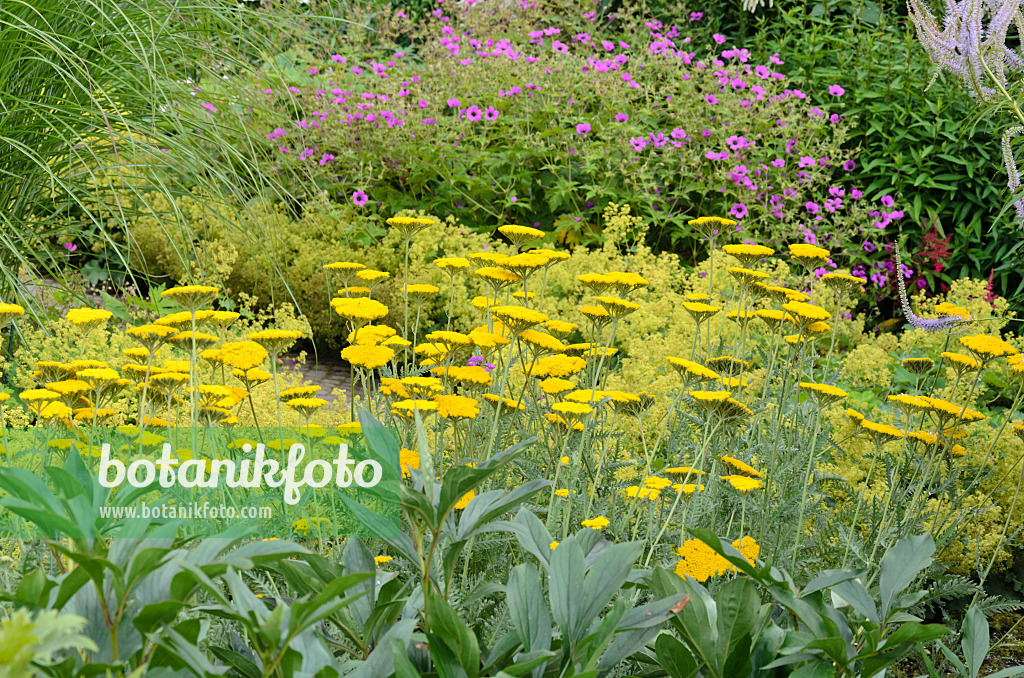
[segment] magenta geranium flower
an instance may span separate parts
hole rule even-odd
[[[368,201],[368,196],[364,191],[360,190],[356,190],[352,195],[352,200],[355,205],[362,207],[366,205]]]
[[[460,102],[459,99],[455,98],[449,98],[447,101],[447,105],[452,108],[456,108],[460,106]]]
[[[489,121],[495,121],[499,116],[499,110],[492,106],[488,106],[484,113],[484,118]]]
[[[467,109],[466,114],[468,119],[475,122],[481,120],[483,116],[483,113],[479,107],[474,104]]]
[[[836,97],[841,97],[846,92],[839,84],[835,84],[829,86],[828,90],[830,94]]]
[[[738,219],[743,218],[748,213],[748,209],[746,207],[743,203],[737,203],[732,206],[730,210],[730,214],[734,217]]]
[[[585,135],[591,131],[591,126],[586,123],[580,123],[576,125],[576,132],[581,135]]]
[[[628,114],[624,113],[620,113],[615,116],[616,121],[620,123],[624,123],[628,121],[630,119],[629,118]]]

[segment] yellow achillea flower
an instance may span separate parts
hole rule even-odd
[[[921,357],[917,358],[912,358],[904,359],[901,363],[902,367],[912,374],[917,375],[921,375],[927,373],[935,364],[932,359],[925,357]]]
[[[47,383],[45,389],[58,393],[64,400],[76,401],[80,395],[93,389],[90,384],[85,381],[77,379]],[[184,375],[187,379],[187,375]]]
[[[648,281],[638,274],[630,272],[613,271],[605,274],[614,280],[613,287],[620,295],[624,295],[628,293],[649,285]]]
[[[751,311],[740,311],[734,310],[726,313],[725,317],[735,322],[746,321],[756,317],[756,313]]]
[[[765,322],[772,330],[777,330],[785,321],[794,322],[793,316],[783,311],[771,309],[763,309],[755,312],[754,315]]]
[[[882,424],[863,419],[859,421],[860,427],[867,432],[868,437],[877,444],[883,444],[890,441],[904,438],[904,433],[898,429],[888,424]]]
[[[431,400],[417,399],[409,399],[396,402],[392,405],[392,413],[412,418],[417,410],[420,414],[422,418],[437,411],[438,404]]]
[[[607,312],[612,319],[617,319],[630,314],[639,309],[639,304],[614,297],[600,296],[596,299]]]
[[[922,396],[926,399],[931,406],[933,412],[944,416],[939,419],[955,417],[967,422],[977,421],[985,418],[983,414],[972,409],[962,407],[945,400],[939,398]]]
[[[545,328],[553,335],[559,335],[563,338],[567,336],[579,328],[578,324],[552,319],[547,321],[545,324]]]
[[[200,332],[189,332],[182,332],[166,338],[166,342],[171,344],[176,347],[188,351],[195,344],[197,350],[203,350],[215,344],[221,340],[218,336]]]
[[[411,392],[414,396],[421,397],[431,397],[435,394],[443,390],[443,386],[438,378],[432,377],[413,376],[403,378],[400,383]]]
[[[907,434],[908,437],[925,443],[928,445],[936,445],[938,441],[938,437],[935,433],[926,431],[912,431]]]
[[[295,341],[301,337],[301,332],[277,329],[268,329],[250,333],[246,337],[248,340],[256,342],[263,346],[266,351],[272,356],[276,356],[292,345]]]
[[[847,397],[848,393],[842,389],[832,385],[807,382],[800,382],[799,387],[807,391],[822,405],[837,401],[838,400]]]
[[[519,402],[519,404],[514,400],[508,398],[500,397],[494,394],[484,394],[484,399],[488,401],[492,406],[499,407],[503,412],[509,410],[517,410],[521,411],[525,410],[525,406]]]
[[[202,285],[189,285],[168,289],[160,293],[162,298],[169,298],[192,312],[196,311],[200,307],[211,303],[218,295],[219,289],[215,287]]]
[[[569,490],[567,489],[556,489],[554,493],[555,495],[563,498],[567,498],[569,495]]]
[[[150,353],[155,353],[157,348],[165,339],[178,333],[176,329],[164,325],[150,324],[137,327],[129,328],[125,333],[149,349]]]
[[[48,403],[61,397],[60,394],[54,391],[46,389],[30,389],[22,392],[19,397],[24,402],[28,404],[30,410],[39,415],[42,409]]]
[[[787,335],[783,338],[788,344],[795,345],[808,342],[812,338],[799,334],[790,334],[792,335]]]
[[[698,293],[687,293],[684,297],[690,301],[703,302],[710,301],[711,297],[706,293]]]
[[[699,226],[709,224],[728,226],[734,226],[738,223],[731,219],[712,216],[703,216],[688,221],[688,225],[695,226]]]
[[[476,495],[474,490],[470,490],[469,492],[462,496],[459,500],[453,507],[453,509],[458,510],[462,510],[466,508],[472,499],[474,499]]]
[[[599,306],[587,305],[583,305],[578,309],[581,313],[592,320],[599,322],[611,320],[611,316],[609,312],[606,308]]]
[[[390,278],[390,272],[382,271],[371,269],[356,271],[356,277],[360,280],[370,283],[380,280]]]
[[[73,415],[72,408],[61,402],[52,401],[47,404],[38,412],[38,416],[45,420],[51,421],[60,420],[66,426],[70,425],[70,419]]]
[[[821,280],[832,289],[837,292],[843,293],[850,292],[863,292],[866,280],[855,276],[838,273],[830,273],[822,275]]]
[[[680,493],[692,495],[695,492],[701,492],[705,490],[705,485],[701,484],[688,483],[684,485],[681,483],[676,483],[671,486],[676,493]]]
[[[985,363],[995,358],[1017,354],[1017,350],[1011,345],[999,338],[980,334],[979,335],[965,336],[959,338],[960,343],[970,351],[983,363]]]
[[[704,473],[703,471],[690,467],[671,467],[664,469],[664,472],[675,475],[700,475]]]
[[[667,488],[672,484],[670,480],[654,476],[649,476],[643,480],[643,486],[659,490]]]
[[[827,320],[831,318],[831,314],[820,307],[810,304],[802,302],[790,302],[783,305],[783,309],[787,310],[796,317],[810,322]]]
[[[813,245],[801,243],[788,245],[791,258],[805,263],[809,262],[814,263],[827,261],[830,256],[830,251]]]
[[[604,397],[603,392],[599,390],[585,389],[581,389],[572,392],[564,396],[565,399],[574,402],[587,404],[600,402]]]
[[[499,306],[491,309],[491,312],[516,334],[534,325],[548,321],[548,316],[540,312],[520,306]]]
[[[855,410],[851,409],[846,409],[846,416],[855,422],[859,422],[865,420],[865,416],[861,413]]]
[[[83,408],[77,408],[73,410],[74,418],[80,421],[95,421],[98,423],[117,414],[115,411],[107,408],[101,408],[95,411],[88,406]]]
[[[288,389],[281,391],[279,395],[282,398],[286,400],[294,398],[301,398],[311,396],[317,393],[321,390],[321,387],[316,385],[310,385],[306,386],[301,386]]]
[[[548,258],[549,264],[568,259],[572,256],[566,252],[548,249],[535,248],[527,251],[531,254],[539,254]]]
[[[591,406],[584,403],[568,402],[560,402],[552,406],[552,410],[559,413],[580,416],[586,415],[592,413],[593,409]]]
[[[69,310],[66,316],[67,320],[77,326],[91,329],[104,323],[112,317],[113,313],[109,311],[100,309],[81,308]]]
[[[519,338],[523,341],[551,353],[561,353],[565,351],[566,347],[561,341],[550,335],[533,329],[529,329],[520,333]]]
[[[405,240],[411,240],[417,233],[434,224],[434,221],[430,219],[407,217],[393,217],[386,220],[386,223],[398,230]]]
[[[511,240],[514,246],[518,248],[522,246],[523,243],[542,238],[547,234],[545,232],[535,228],[512,224],[504,225],[498,228],[499,232]]]
[[[353,321],[370,321],[377,320],[386,316],[389,310],[387,306],[378,301],[363,297],[354,298],[332,298],[330,305],[338,315]]]
[[[420,456],[417,451],[405,448],[400,449],[400,466],[403,478],[407,478],[411,476],[410,469],[414,469],[419,470],[420,466]]]
[[[36,371],[33,375],[37,382],[45,383],[51,381],[59,381],[71,377],[75,374],[75,369],[69,365],[54,361],[38,361],[36,364]]]
[[[724,402],[731,395],[730,391],[721,390],[717,391],[707,391],[697,390],[695,391],[687,391],[686,394],[692,397],[695,401],[705,403],[715,403]]]
[[[565,428],[571,428],[576,431],[583,431],[585,427],[582,422],[577,419],[572,419],[571,423],[566,421],[564,418],[559,415],[552,413],[546,413],[544,416],[547,421]]]
[[[248,386],[258,385],[271,379],[271,374],[259,368],[253,368],[246,370],[235,368],[232,373],[233,375]]]
[[[682,306],[694,320],[698,324],[711,317],[722,310],[718,307],[699,302],[683,302]]]
[[[616,390],[607,390],[599,392],[602,398],[609,398],[613,403],[621,405],[631,403],[637,403],[641,402],[641,398],[639,394],[634,394]]]
[[[557,548],[560,542],[556,541],[552,541],[549,545],[549,550],[553,550]]]
[[[821,321],[817,321],[804,328],[804,332],[810,335],[814,335],[827,332],[832,328],[826,323]]]
[[[735,571],[735,567],[727,560],[716,552],[703,542],[697,539],[687,540],[677,551],[680,559],[675,568],[677,575],[681,577],[688,576],[703,583],[712,577]],[[754,539],[749,536],[745,536],[732,542],[733,547],[737,549],[749,563],[753,565],[760,552],[760,548]]]
[[[298,412],[305,417],[309,417],[319,409],[326,405],[328,401],[318,398],[299,397],[290,399],[285,403],[288,407]]]
[[[378,346],[350,345],[341,351],[341,357],[345,360],[353,365],[369,370],[376,369],[389,363],[395,356],[394,350],[386,346]]]
[[[482,278],[495,289],[497,289],[511,283],[521,282],[522,278],[518,275],[502,268],[494,267],[483,267],[476,270],[474,273]]]
[[[484,368],[480,366],[438,366],[431,371],[440,377],[460,382],[471,387],[475,387],[488,386],[492,384],[493,380],[489,372]]]
[[[602,529],[610,524],[610,522],[605,516],[596,516],[595,518],[584,520],[580,523],[583,527],[587,527],[593,529],[598,530]]]
[[[722,249],[728,254],[738,259],[743,267],[748,267],[763,258],[770,256],[775,253],[774,249],[760,245],[742,244],[726,244]]]
[[[474,346],[481,348],[493,348],[497,346],[503,346],[510,343],[510,339],[497,333],[488,332],[484,326],[471,331],[468,335]]]
[[[958,444],[954,444],[950,450],[950,455],[957,457],[966,457],[967,453],[966,448]]]
[[[744,493],[763,488],[763,482],[760,480],[741,475],[729,475],[720,477],[732,487],[739,492]]]
[[[921,412],[930,410],[931,406],[927,398],[920,396],[905,394],[888,395],[887,400],[894,403],[908,415],[915,412]]]
[[[970,319],[970,313],[966,308],[954,304],[950,302],[943,302],[935,306],[935,312],[940,315],[948,315],[957,316],[966,319]]]
[[[480,264],[499,264],[508,258],[508,255],[502,254],[495,252],[478,252],[467,255],[474,262]]]
[[[352,262],[332,262],[323,266],[322,268],[328,270],[359,270],[367,268],[364,264]]]
[[[19,317],[25,313],[25,309],[19,305],[0,302],[0,329],[6,326],[17,317]]]
[[[447,419],[474,419],[480,412],[477,400],[468,397],[456,395],[437,395],[433,397],[438,407],[437,412],[440,417]]]
[[[447,257],[434,260],[433,263],[440,269],[445,270],[468,269],[470,262],[467,258],[455,257]]]
[[[404,286],[404,292],[413,295],[427,295],[439,293],[439,288],[433,285],[425,284],[412,284]]]
[[[75,360],[67,364],[67,368],[71,371],[76,374],[81,371],[86,369],[103,368],[108,367],[107,363],[98,360],[84,359]]]
[[[586,366],[586,360],[575,356],[556,355],[543,357],[526,366],[524,373],[537,378],[556,377],[564,378],[581,372]]]
[[[392,556],[381,555],[374,558],[375,565],[379,565],[384,564],[393,560]]]
[[[468,346],[474,344],[471,336],[453,331],[439,330],[427,334],[425,338],[433,342],[444,342],[447,344],[456,344],[464,346]]]
[[[982,367],[982,363],[974,358],[966,355],[954,352],[943,352],[940,355],[944,362],[954,370],[957,374],[961,375],[969,371],[980,369]]]
[[[586,273],[577,276],[576,280],[596,294],[602,294],[609,289],[615,287],[617,283],[616,278],[607,274],[593,273]]]
[[[251,341],[242,341],[238,342],[226,342],[221,347],[221,357],[225,365],[241,370],[249,370],[262,364],[268,357],[267,351],[258,343]]]
[[[144,363],[151,358],[155,357],[155,353],[151,353],[149,349],[142,347],[132,347],[134,348],[123,349],[122,354],[132,360],[142,363]]]
[[[543,268],[548,262],[548,258],[540,254],[522,253],[505,259],[499,266],[507,270],[524,279],[537,270]]]
[[[1018,421],[1013,423],[1012,432],[1016,435],[1024,442],[1024,423]]]
[[[182,311],[162,317],[154,321],[154,324],[173,328],[179,332],[191,327],[192,323],[192,314],[187,311]],[[198,310],[195,315],[196,323],[203,322],[214,312],[207,310]]]
[[[740,460],[730,456],[723,455],[720,458],[722,462],[736,473],[738,474],[755,478],[763,478],[762,474],[748,464]]]
[[[387,339],[396,335],[396,331],[391,327],[384,325],[366,325],[353,332],[349,333],[347,340],[351,343],[363,345],[370,345],[383,343]]]
[[[771,277],[767,273],[760,271],[737,267],[728,267],[727,270],[730,274],[740,282],[745,284],[749,284]]]
[[[643,487],[634,485],[628,487],[624,490],[627,496],[634,498],[646,499],[653,501],[659,498],[661,493],[658,489],[644,486]]]

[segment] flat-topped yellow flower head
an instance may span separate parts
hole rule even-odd
[[[499,233],[508,238],[517,249],[521,248],[523,244],[542,238],[547,234],[545,232],[535,228],[518,225],[510,224],[498,228]]]
[[[161,292],[161,297],[172,300],[188,310],[190,313],[194,313],[202,307],[210,304],[216,299],[219,293],[219,289],[215,287],[202,285],[189,285],[169,289]]]
[[[386,220],[387,224],[399,232],[404,240],[409,241],[417,234],[435,223],[433,219],[429,219],[406,217],[393,217]]]
[[[11,323],[15,318],[19,317],[25,313],[25,309],[17,304],[0,303],[0,329],[1,329]]]

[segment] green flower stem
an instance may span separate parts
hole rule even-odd
[[[795,527],[795,539],[790,569],[791,572],[795,572],[796,564],[803,532],[803,526],[806,506],[807,502],[806,499],[815,457],[815,450],[817,438],[820,431],[821,418],[819,409],[818,415],[815,419],[815,424],[814,431],[808,451],[808,461],[803,480],[801,491],[800,509],[796,526]]]

